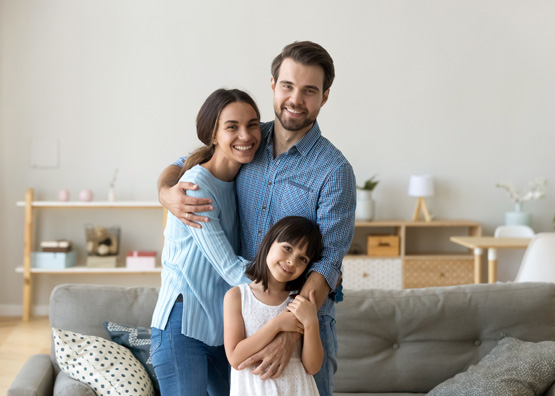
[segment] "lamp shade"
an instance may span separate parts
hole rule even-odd
[[[429,175],[411,175],[409,183],[408,195],[415,197],[430,197],[434,195],[434,185],[432,177]]]

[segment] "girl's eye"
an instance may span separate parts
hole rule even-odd
[[[304,263],[308,263],[309,261],[310,260],[306,257],[301,257],[301,259]]]
[[[289,246],[287,245],[286,245],[284,245],[284,249],[289,252],[293,249]]]
[[[237,127],[233,125],[229,126],[226,128],[229,130],[235,130]]]

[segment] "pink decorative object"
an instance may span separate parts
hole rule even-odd
[[[93,195],[92,191],[87,189],[84,189],[80,191],[79,196],[80,201],[92,201],[93,197]]]
[[[59,191],[58,197],[59,201],[69,201],[70,199],[70,194],[69,190],[65,189],[63,189]]]
[[[127,268],[136,270],[140,270],[153,269],[156,267],[156,251],[128,251],[126,259],[126,264]]]

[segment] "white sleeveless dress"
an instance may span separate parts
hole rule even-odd
[[[239,371],[231,368],[231,389],[230,396],[291,396],[295,395],[312,396],[319,396],[318,390],[314,378],[306,372],[301,360],[301,343],[299,340],[288,365],[278,379],[260,380],[259,376],[251,374],[249,367]],[[248,284],[243,284],[239,286],[241,293],[242,311],[245,327],[246,337],[251,336],[266,323],[285,309],[292,299],[288,298],[278,306],[272,306],[264,304],[256,298]]]

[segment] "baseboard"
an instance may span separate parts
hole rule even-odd
[[[22,304],[0,304],[0,316],[7,317],[13,317],[22,316],[23,308]],[[33,306],[32,311],[34,316],[48,316],[49,312],[49,305],[40,305],[38,306]]]

